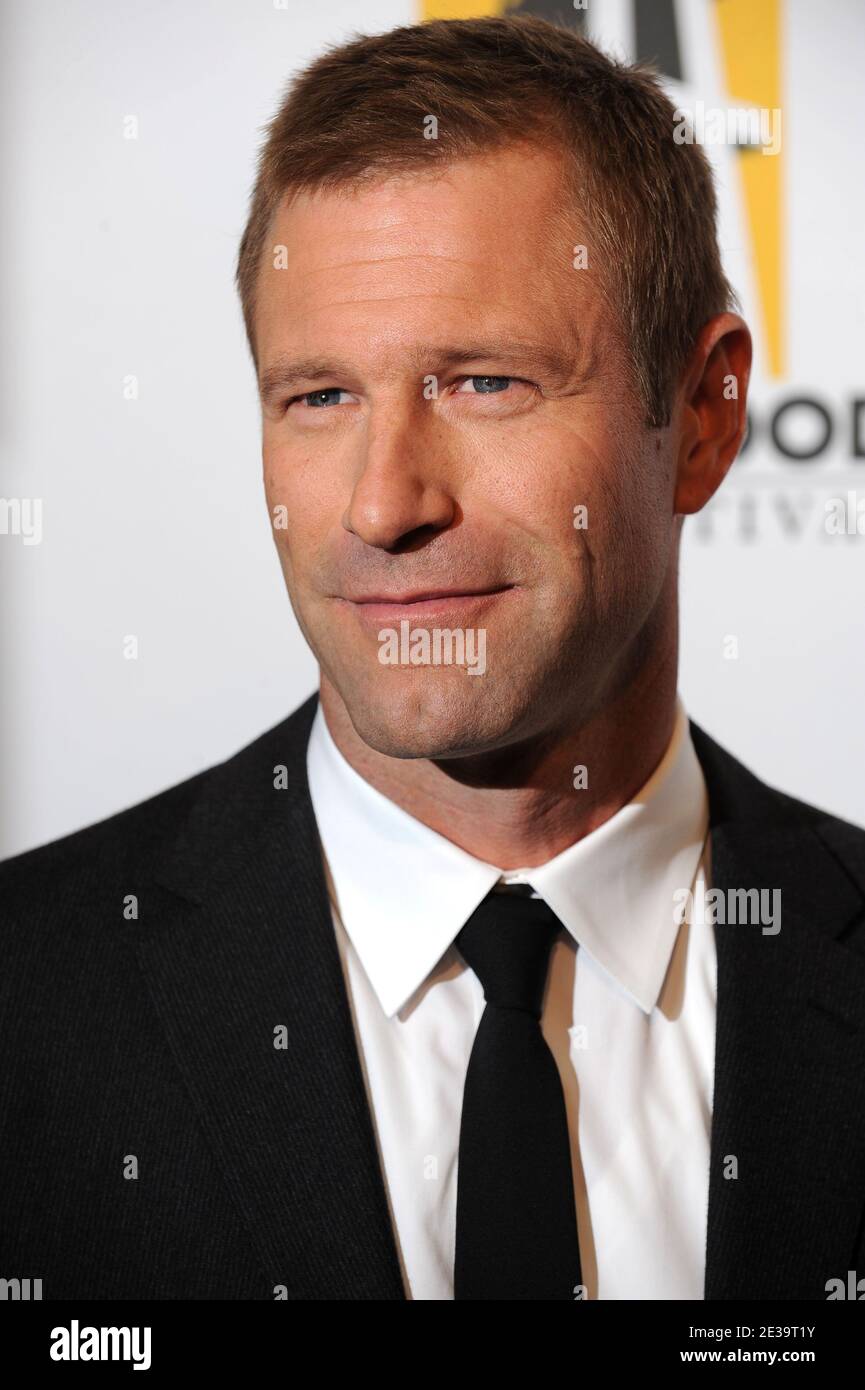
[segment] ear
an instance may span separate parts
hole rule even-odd
[[[677,514],[687,515],[700,511],[719,487],[738,452],[745,432],[747,392],[752,358],[751,336],[745,321],[736,314],[724,313],[708,321],[702,330],[684,373],[678,400],[679,433],[674,510]]]

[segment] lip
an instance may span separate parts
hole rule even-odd
[[[405,619],[430,620],[439,615],[452,618],[456,614],[485,607],[514,591],[515,585],[479,590],[464,590],[453,588],[407,591],[394,594],[372,594],[340,601],[356,611],[359,617],[376,622],[397,622]]]

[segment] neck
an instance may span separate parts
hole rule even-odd
[[[494,773],[485,778],[459,779],[444,761],[392,758],[369,747],[356,733],[342,699],[324,676],[321,682],[321,706],[336,746],[358,774],[401,808],[478,859],[506,870],[539,866],[604,823],[633,798],[655,770],[669,745],[675,721],[677,654],[657,648],[626,688],[582,723],[576,715],[572,727],[550,732],[524,745],[510,747],[497,757],[506,759],[506,785],[497,785]],[[574,767],[588,768],[588,786],[574,789]]]

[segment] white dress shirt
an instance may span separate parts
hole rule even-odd
[[[309,786],[325,859],[334,921],[408,1298],[452,1300],[459,1130],[464,1076],[484,1004],[481,985],[451,943],[476,907],[497,882],[529,882],[564,924],[552,953],[541,1025],[560,1072],[568,1115],[584,1286],[590,1299],[703,1299],[715,1032],[716,964],[713,927],[676,921],[677,890],[709,888],[708,797],[681,698],[671,742],[659,766],[639,793],[603,825],[541,866],[512,873],[478,860],[401,809],[364,780],[339,753],[318,707],[308,748]]]

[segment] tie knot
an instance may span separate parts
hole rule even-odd
[[[482,985],[486,1002],[494,1006],[524,1010],[540,1018],[551,949],[561,927],[560,921],[543,900],[492,891],[480,904],[455,939],[459,951]]]

